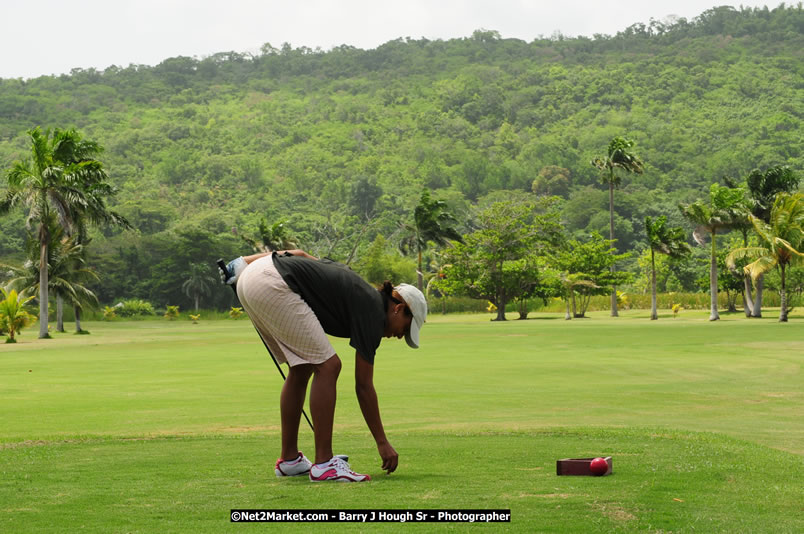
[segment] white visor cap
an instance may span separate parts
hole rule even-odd
[[[409,346],[413,348],[419,348],[419,336],[420,330],[426,319],[428,309],[425,297],[419,289],[412,285],[403,283],[393,288],[406,303],[413,315],[410,330],[406,337],[406,341]]]

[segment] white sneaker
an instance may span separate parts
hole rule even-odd
[[[312,463],[304,456],[302,452],[298,452],[296,460],[286,461],[280,458],[276,461],[275,468],[276,477],[297,476],[309,474]]]
[[[348,482],[355,482],[370,481],[370,476],[353,472],[348,463],[340,457],[336,456],[329,461],[321,464],[315,464],[310,468],[309,475],[311,481],[316,482],[325,481]]]

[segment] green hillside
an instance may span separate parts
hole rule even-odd
[[[245,252],[240,235],[254,236],[261,217],[269,223],[284,221],[299,244],[314,253],[345,260],[353,250],[358,260],[379,233],[392,245],[402,222],[407,221],[423,187],[448,202],[468,229],[472,205],[496,190],[521,190],[563,196],[563,223],[574,234],[608,233],[608,191],[597,183],[599,171],[589,164],[616,134],[628,136],[647,166],[643,175],[625,179],[616,199],[618,248],[623,252],[641,246],[644,216],[667,215],[672,224],[685,225],[675,205],[706,196],[710,184],[728,177],[741,182],[752,169],[784,164],[800,173],[804,167],[801,120],[804,107],[804,15],[800,4],[770,9],[714,7],[694,19],[633,25],[614,36],[538,39],[528,43],[483,30],[456,40],[394,40],[370,51],[344,46],[327,51],[264,45],[258,55],[223,53],[201,59],[176,56],[156,66],[110,67],[102,71],[75,69],[70,75],[0,80],[0,169],[25,156],[29,128],[74,127],[106,148],[102,159],[120,193],[110,204],[132,222],[138,232],[107,231],[94,235],[90,248],[93,266],[104,275],[97,288],[103,303],[119,297],[144,297],[161,304],[189,301],[181,292],[181,276],[189,264]],[[0,217],[0,256],[20,260],[24,239],[23,212]],[[222,291],[209,301],[224,306],[230,297]]]

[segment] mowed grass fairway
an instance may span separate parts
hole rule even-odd
[[[241,532],[267,528],[304,532],[325,528],[348,532],[392,531],[637,532],[804,532],[804,319],[798,310],[787,324],[777,324],[773,311],[758,321],[727,314],[718,323],[708,323],[705,312],[688,312],[651,322],[643,310],[612,319],[607,312],[593,313],[589,319],[566,321],[560,315],[532,315],[528,321],[489,322],[489,315],[432,316],[422,334],[422,350],[410,350],[400,340],[383,340],[376,361],[375,380],[387,434],[400,455],[399,471],[386,477],[353,393],[354,352],[344,340],[333,340],[344,363],[336,415],[335,450],[350,455],[353,469],[373,475],[368,484],[313,484],[301,479],[276,480],[272,468],[279,451],[278,402],[281,379],[248,320],[85,323],[92,335],[55,334],[55,340],[35,340],[35,328],[24,331],[17,345],[0,345],[0,532]],[[399,509],[511,508],[511,524],[289,524],[256,527],[229,523],[230,508]],[[615,473],[607,477],[557,477],[554,470],[557,458],[612,455]],[[299,446],[312,457],[312,434],[302,421]]]

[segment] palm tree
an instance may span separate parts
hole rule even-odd
[[[447,209],[447,204],[443,201],[431,199],[429,191],[425,189],[422,194],[419,203],[414,210],[414,225],[405,224],[403,228],[406,236],[400,244],[401,251],[406,254],[416,250],[418,259],[417,268],[417,286],[421,292],[423,289],[422,254],[431,242],[441,246],[448,245],[451,240],[462,242],[462,237],[454,226],[458,222],[455,218]]]
[[[733,250],[727,257],[726,261],[730,268],[734,268],[737,259],[742,258],[755,260],[744,267],[744,272],[750,275],[754,280],[775,267],[779,267],[781,280],[780,289],[781,308],[779,322],[787,322],[788,318],[785,277],[787,267],[804,262],[804,252],[801,251],[804,244],[804,196],[800,193],[791,194],[780,193],[776,198],[770,212],[768,223],[755,216],[749,217],[761,244],[755,247],[743,247]]]
[[[7,291],[6,289],[0,288],[3,297],[0,301],[0,331],[4,332],[7,336],[6,343],[16,343],[15,334],[23,328],[35,321],[36,317],[25,310],[25,304],[35,297],[25,297],[19,294],[14,290]]]
[[[610,239],[614,242],[614,190],[621,182],[621,177],[616,173],[618,169],[624,172],[635,174],[643,174],[643,163],[638,156],[631,151],[635,142],[625,138],[617,136],[612,139],[608,146],[606,156],[594,158],[590,164],[603,171],[600,182],[609,186],[610,228]],[[611,317],[618,317],[616,287],[613,286],[611,296]],[[611,268],[613,273],[615,268],[613,264]]]
[[[39,302],[40,338],[49,338],[48,329],[48,246],[50,239],[48,222],[53,216],[65,230],[68,235],[90,223],[113,223],[128,227],[128,222],[121,216],[106,209],[104,198],[115,193],[114,188],[107,182],[108,178],[101,162],[93,158],[103,150],[97,143],[82,140],[80,135],[74,130],[57,130],[43,132],[38,128],[28,131],[31,141],[30,158],[15,162],[7,174],[8,188],[6,195],[0,202],[0,213],[4,213],[16,206],[24,206],[28,211],[27,224],[30,229],[36,223],[40,249],[39,260]]]
[[[73,308],[76,334],[88,334],[89,332],[82,329],[81,324],[81,318],[85,305],[94,308],[100,307],[96,294],[82,284],[87,282],[100,280],[98,274],[86,264],[86,245],[89,240],[81,237],[82,233],[70,238],[71,246],[65,252],[64,282],[69,284],[72,289],[68,290],[64,297]]]
[[[704,235],[708,233],[711,237],[710,278],[710,321],[719,320],[717,297],[718,293],[716,243],[716,234],[727,232],[734,228],[739,222],[746,205],[744,188],[730,188],[713,184],[710,188],[710,200],[708,204],[700,200],[688,205],[679,205],[680,212],[690,221],[697,225],[693,233],[693,237],[701,246],[705,246]]]
[[[736,276],[742,276],[742,290],[743,310],[746,317],[751,318],[754,311],[755,303],[752,294],[753,289],[750,275],[743,273],[741,268],[730,269]],[[743,246],[748,248],[749,242],[749,231],[753,228],[750,219],[751,211],[747,209],[736,223],[734,229],[740,232],[743,238]],[[762,291],[758,284],[757,291],[758,296],[761,297]],[[760,310],[757,309],[758,316],[761,316]]]
[[[84,284],[100,280],[96,272],[86,266],[85,247],[79,241],[78,235],[67,238],[62,238],[54,248],[49,267],[49,290],[56,295],[58,304],[65,302],[74,308],[75,334],[88,334],[81,328],[81,313],[85,306],[95,308],[99,306],[99,302],[94,292]],[[62,325],[59,331],[63,331],[62,306],[57,305],[57,324]]]
[[[192,263],[189,267],[186,280],[182,285],[182,289],[188,297],[194,299],[195,311],[197,312],[199,308],[199,304],[200,296],[210,294],[210,284],[215,283],[215,278],[210,274],[207,265],[200,263]]]
[[[271,225],[268,224],[266,219],[262,218],[259,223],[258,230],[258,239],[253,239],[241,235],[241,239],[251,246],[255,252],[268,252],[272,251],[293,249],[298,247],[296,241],[289,233],[285,221],[279,221]]]
[[[566,306],[565,320],[570,320],[576,315],[575,294],[576,288],[585,287],[595,289],[600,288],[594,282],[585,278],[586,274],[580,273],[569,274],[567,273],[561,273],[558,280],[564,295]],[[572,311],[570,306],[572,303]]]
[[[679,227],[666,227],[667,220],[666,216],[661,216],[654,220],[650,217],[646,217],[645,222],[646,233],[651,253],[651,264],[652,274],[651,278],[652,292],[652,297],[651,320],[658,320],[657,307],[656,277],[655,258],[656,252],[668,255],[673,258],[678,258],[690,252],[690,248],[686,241],[683,228]]]
[[[746,179],[749,194],[752,201],[751,214],[768,224],[770,220],[770,213],[778,193],[792,193],[798,189],[799,177],[788,166],[778,165],[768,169],[764,172],[757,169],[753,170]],[[764,274],[760,274],[755,281],[756,291],[755,299],[751,299],[750,284],[746,275],[746,303],[751,305],[750,317],[761,317],[762,295],[764,284]],[[748,247],[747,236],[747,230],[744,234],[744,247]],[[746,230],[751,228],[752,224],[747,219]]]
[[[63,229],[52,220],[49,229],[51,241],[48,245],[48,292],[57,296],[57,330],[63,333],[62,308],[63,301],[80,310],[86,305],[98,307],[98,300],[94,292],[83,284],[99,279],[96,273],[85,265],[84,247],[77,242],[76,236],[70,237],[63,237]],[[27,260],[21,268],[0,263],[0,267],[7,268],[12,275],[9,286],[20,288],[20,294],[36,295],[39,291],[39,283],[40,279],[38,263],[35,261],[38,245],[34,244],[28,252],[34,259]],[[76,333],[85,333],[80,327],[80,316],[76,313]]]

